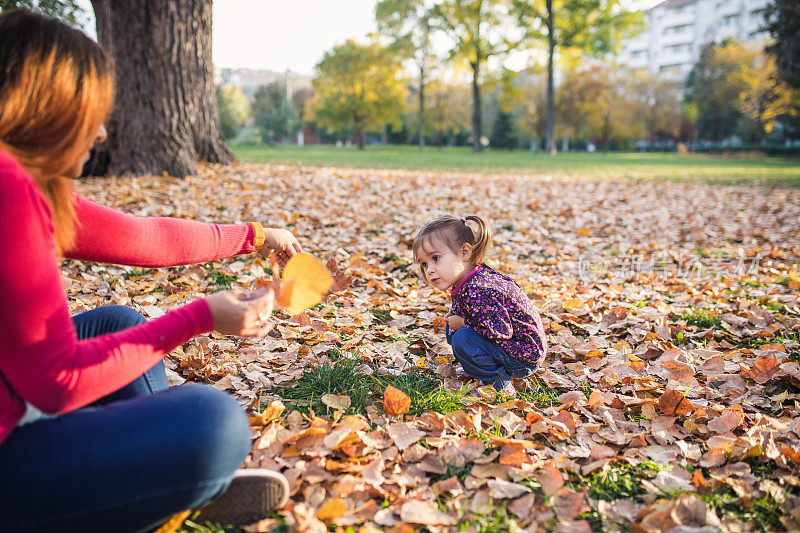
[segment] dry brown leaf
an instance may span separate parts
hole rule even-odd
[[[538,471],[538,477],[543,489],[546,495],[553,496],[564,486],[564,480],[561,471],[554,465],[553,461],[548,461],[544,467]]]
[[[660,396],[658,402],[658,409],[664,414],[670,416],[683,416],[693,411],[694,408],[690,401],[682,394],[676,390],[670,389]]]
[[[347,513],[347,507],[344,501],[341,498],[335,497],[326,500],[318,510],[315,516],[319,519],[328,522],[334,521],[343,516]]]
[[[418,500],[410,500],[402,504],[400,511],[402,521],[418,524],[436,526],[447,526],[455,524],[457,520],[455,517],[439,511],[433,502],[425,502]]]
[[[389,385],[385,390],[384,395],[384,401],[383,405],[385,414],[392,416],[404,415],[410,409],[411,401],[410,397],[403,392]]]
[[[742,376],[751,379],[757,383],[762,384],[767,383],[779,369],[779,364],[776,358],[768,357],[761,357],[755,361],[751,369],[742,372]]]
[[[345,411],[350,407],[352,401],[349,396],[343,395],[324,394],[319,398],[323,403],[334,410]]]

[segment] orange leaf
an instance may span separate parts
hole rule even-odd
[[[686,399],[684,395],[677,391],[670,389],[665,392],[658,400],[658,409],[664,414],[670,416],[682,416],[694,410],[694,406]]]
[[[583,303],[580,299],[574,298],[569,298],[563,302],[563,307],[567,310],[577,309],[581,307]]]
[[[410,397],[403,392],[391,386],[387,386],[384,395],[384,412],[388,415],[401,415],[409,411],[411,402]]]
[[[749,378],[759,384],[763,384],[769,381],[777,371],[779,366],[777,359],[768,357],[762,357],[757,359],[751,369],[742,372],[742,376]]]
[[[544,468],[539,471],[539,480],[545,493],[546,494],[551,496],[557,493],[564,485],[564,481],[563,476],[559,469],[555,466],[552,460],[547,462]]]
[[[583,227],[577,232],[579,236],[583,237],[587,237],[590,236],[591,232],[589,229],[590,228]]]
[[[335,497],[324,502],[317,512],[316,515],[319,520],[330,521],[335,520],[341,517],[348,511],[345,503],[341,498]]]
[[[299,253],[292,257],[286,265],[282,274],[283,283],[280,288],[278,296],[278,305],[285,308],[290,314],[295,315],[320,302],[329,289],[333,284],[333,278],[324,264],[312,255],[307,253]]]
[[[523,466],[521,464],[530,462],[524,449],[524,444],[515,442],[513,443],[506,443],[502,445],[500,452],[499,463],[503,465],[507,465],[519,468]]]

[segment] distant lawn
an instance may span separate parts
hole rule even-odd
[[[421,154],[415,146],[370,146],[361,151],[354,147],[277,145],[271,146],[232,144],[232,149],[241,162],[317,166],[449,171],[486,173],[521,173],[535,175],[570,176],[588,176],[596,178],[623,178],[640,180],[665,179],[681,181],[694,180],[774,186],[800,187],[800,160],[752,155],[694,155],[623,153],[591,153],[579,152],[561,153],[554,157],[523,150],[508,151],[489,149],[477,154],[467,147],[451,147],[445,148],[427,147]]]

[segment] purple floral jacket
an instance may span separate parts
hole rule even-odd
[[[511,278],[492,269],[484,264],[475,267],[451,292],[452,305],[451,314],[463,317],[466,325],[484,337],[496,343],[510,355],[533,367],[538,367],[544,358],[547,347],[546,337],[539,313],[522,288]]]

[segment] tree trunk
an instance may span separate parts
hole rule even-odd
[[[547,0],[546,5],[548,21],[547,20],[548,30],[548,68],[547,91],[547,115],[546,138],[546,145],[545,152],[551,155],[556,155],[556,147],[554,135],[555,116],[554,99],[554,65],[553,67],[555,45],[556,47],[554,32],[554,17],[553,13],[552,0]]]
[[[424,95],[425,82],[424,77],[425,72],[423,66],[420,66],[419,71],[419,103],[418,101],[419,109],[418,113],[419,115],[419,129],[418,136],[419,151],[423,152],[425,144],[425,118]]]
[[[116,75],[116,97],[113,114],[109,121],[109,136],[103,148],[110,156],[109,172],[113,174],[160,174],[164,172],[181,177],[193,173],[198,162],[231,163],[234,158],[222,135],[217,110],[211,49],[212,0],[91,0],[96,18],[98,41],[114,59]]]
[[[472,123],[473,131],[473,152],[480,152],[483,148],[481,141],[482,129],[481,104],[481,98],[479,82],[479,71],[480,65],[479,61],[470,62],[473,72],[472,88],[473,98]]]

